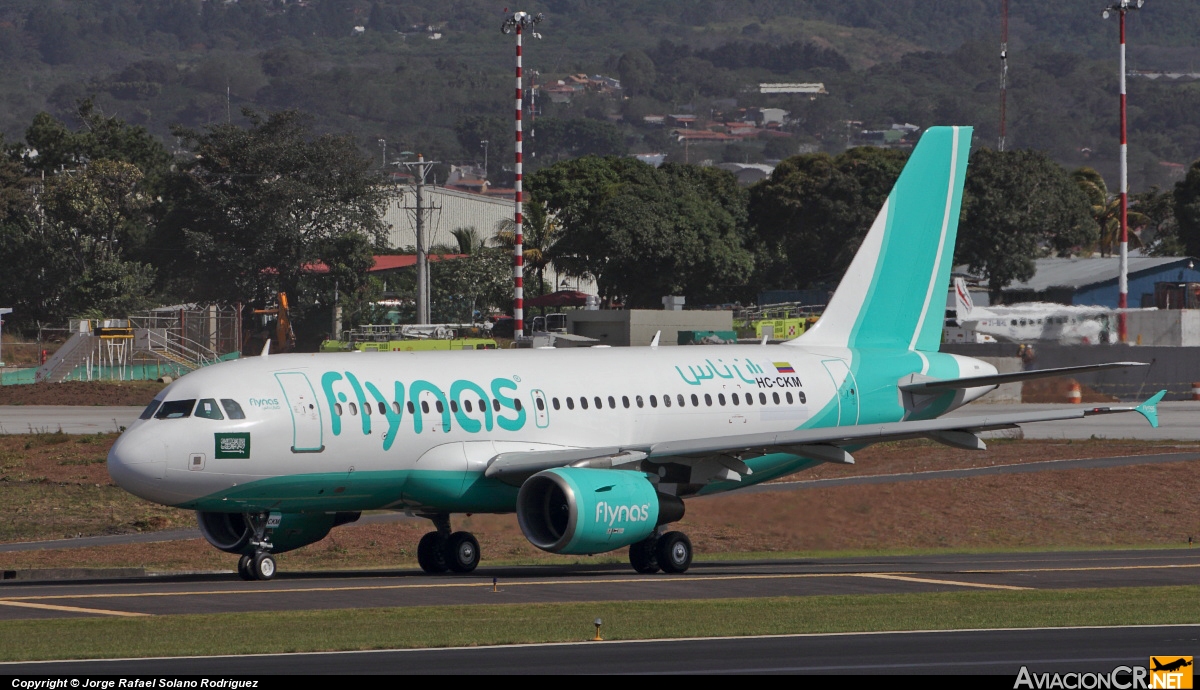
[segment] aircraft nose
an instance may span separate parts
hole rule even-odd
[[[167,456],[166,445],[154,435],[137,430],[129,430],[120,436],[109,451],[107,465],[110,476],[116,484],[133,494],[154,501],[156,495],[163,491],[162,481],[166,474]]]

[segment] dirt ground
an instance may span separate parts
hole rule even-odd
[[[91,406],[144,406],[167,384],[150,381],[109,382],[105,381],[69,381],[60,383],[46,383],[0,386],[0,405],[68,405]]]

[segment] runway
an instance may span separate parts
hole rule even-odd
[[[470,575],[430,577],[417,570],[306,573],[283,570],[274,581],[245,583],[232,574],[151,577],[116,581],[72,582],[7,582],[0,586],[0,620],[163,615],[450,605],[513,604],[594,601],[623,601],[932,592],[1191,585],[1200,577],[1200,548],[1163,550],[940,555],[869,558],[791,559],[760,561],[697,561],[685,575],[634,575],[626,565],[482,567]]]

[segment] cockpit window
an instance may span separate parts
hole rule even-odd
[[[201,399],[195,410],[195,416],[202,418],[217,420],[222,420],[224,417],[215,399]]]
[[[186,418],[190,415],[195,404],[195,399],[179,400],[165,402],[154,416],[158,419],[167,419]]]
[[[246,418],[243,410],[239,403],[232,399],[221,399],[221,403],[229,419],[234,420],[241,420]]]
[[[146,407],[139,417],[139,419],[144,420],[151,419],[162,403],[161,399],[155,399]]]

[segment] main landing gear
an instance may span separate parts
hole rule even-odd
[[[425,534],[418,543],[417,556],[420,567],[428,574],[440,574],[448,571],[456,573],[470,573],[476,568],[480,560],[480,548],[477,540],[470,532],[461,531],[452,533],[448,514],[440,514],[428,517],[433,521],[436,531]]]
[[[683,532],[671,531],[658,536],[657,532],[644,540],[629,546],[629,561],[636,572],[644,574],[653,574],[661,570],[666,573],[676,574],[686,572],[690,567],[693,557],[693,549],[689,539]]]
[[[273,578],[277,571],[275,560],[270,552],[273,546],[268,539],[268,533],[279,523],[272,521],[268,514],[259,513],[245,515],[246,521],[253,531],[253,538],[249,541],[249,545],[254,547],[253,553],[246,553],[239,558],[238,567],[238,574],[244,580],[269,580]]]

